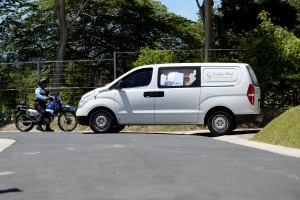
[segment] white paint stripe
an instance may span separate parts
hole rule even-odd
[[[15,172],[0,172],[0,176],[5,175],[15,174],[13,173]]]
[[[39,152],[22,152],[25,154],[32,155],[41,153]]]
[[[10,146],[15,142],[17,141],[10,139],[0,139],[0,152],[1,152],[5,149]]]

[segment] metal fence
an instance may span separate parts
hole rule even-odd
[[[93,89],[110,82],[133,68],[133,64],[132,63],[136,61],[141,53],[139,52],[114,52],[114,57],[110,59],[90,60],[56,61],[43,61],[33,62],[11,63],[0,63],[0,95],[1,99],[0,104],[0,126],[14,120],[14,116],[15,108],[20,102],[24,102],[24,92],[28,92],[27,101],[27,105],[34,105],[35,95],[34,91],[36,90],[38,79],[46,77],[50,79],[50,83],[48,84],[46,89],[50,91],[50,94],[58,89],[60,98],[64,101],[64,104],[68,104],[77,108],[78,103],[82,95]],[[174,51],[179,59],[179,62],[204,62],[204,50],[191,50],[187,51]],[[216,62],[225,56],[237,50],[230,49],[224,50],[211,50],[213,53],[211,59]],[[60,84],[59,87],[54,87],[53,82],[54,75],[58,75]],[[61,71],[57,74],[55,69],[59,64],[61,67]]]

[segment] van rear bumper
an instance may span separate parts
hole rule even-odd
[[[244,115],[235,115],[237,123],[238,124],[242,124],[255,122],[259,122],[263,121],[263,115],[261,114],[248,114]]]

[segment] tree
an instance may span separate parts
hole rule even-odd
[[[70,24],[67,23],[67,21],[66,17],[67,17],[65,9],[66,5],[65,0],[54,0],[54,3],[57,16],[59,23],[60,36],[60,40],[57,55],[57,61],[64,61],[66,57],[66,48],[68,40],[69,34],[72,30],[72,27],[79,15],[86,6],[89,0],[82,0],[79,8],[77,13],[74,18]],[[60,84],[62,77],[62,62],[57,62],[55,66],[55,68],[53,72],[53,85],[52,83],[53,88],[51,92],[53,96],[58,96]]]
[[[264,10],[270,13],[270,18],[274,24],[287,28],[289,30],[293,30],[300,23],[297,20],[297,11],[295,8],[285,1],[279,0],[222,0],[220,9],[218,9],[220,13],[219,15],[215,16],[214,21],[215,26],[220,48],[233,48],[234,45],[237,45],[237,38],[231,40],[232,34],[239,38],[245,36],[245,33],[254,29],[261,23],[257,16]]]
[[[288,3],[294,7],[297,11],[297,17],[298,25],[295,26],[293,30],[294,34],[299,38],[300,38],[300,1],[296,0],[288,0]]]
[[[199,1],[200,0],[196,0],[197,5],[199,9],[201,18],[202,20],[203,25],[205,28],[205,21],[206,23],[205,14],[205,0],[203,2],[202,6],[200,6]],[[216,41],[213,29],[213,27],[214,26],[210,25],[210,34],[209,49],[215,49],[215,43]],[[211,20],[210,18],[211,24],[213,20],[212,17],[213,16],[211,13]],[[211,3],[212,3],[211,7],[213,7],[214,3],[214,1],[212,0]],[[211,11],[212,13],[212,10]]]
[[[32,3],[25,0],[2,1],[0,4],[0,15],[1,19],[0,28],[0,42],[1,46],[0,51],[6,62],[23,61],[27,61],[29,57],[43,57],[46,52],[40,51],[40,47],[44,44],[42,43],[43,34],[41,30],[45,30],[44,24],[41,20],[37,23],[32,23],[32,21],[38,21],[41,17],[41,13],[38,8],[38,6]],[[26,21],[26,15],[32,19],[30,21]],[[35,13],[35,15],[31,15],[31,11]],[[32,36],[34,35],[37,36],[36,39]]]
[[[162,49],[195,49],[203,47],[202,25],[195,23],[175,14],[167,12],[167,8],[159,2],[150,0],[129,0],[125,1],[115,0],[110,1],[102,0],[77,1],[73,0],[66,1],[56,1],[55,5],[52,0],[37,0],[33,1],[19,0],[21,1],[12,0],[0,2],[1,15],[0,30],[0,40],[1,44],[0,53],[5,58],[4,62],[16,62],[42,60],[58,60],[99,59],[104,57],[111,56],[113,51],[136,51],[144,47],[156,48],[155,43],[158,42],[162,44]],[[59,88],[59,80],[65,82],[61,69],[61,62],[55,68],[55,75],[52,87]],[[59,91],[52,90],[52,94]]]
[[[162,43],[162,48],[173,49],[197,49],[203,47],[203,31],[199,33],[192,31],[203,28],[201,26],[173,13],[167,12],[167,8],[157,1],[147,0],[130,0],[126,1],[114,0],[110,1],[102,0],[91,0],[87,3],[79,16],[74,20],[81,5],[82,1],[69,0],[65,6],[66,20],[66,24],[72,24],[72,31],[68,33],[68,38],[66,48],[65,59],[69,60],[80,59],[98,59],[112,54],[113,51],[136,51],[147,46],[155,48],[155,42]],[[2,17],[3,21],[0,24],[0,37],[1,45],[0,54],[7,55],[7,59],[11,61],[53,60],[57,59],[58,48],[60,40],[60,27],[56,20],[57,16],[54,5],[52,0],[41,1],[43,0],[30,1],[21,0],[21,1],[10,2],[10,8],[6,9],[8,3],[0,3],[0,8],[3,13]],[[15,12],[12,16],[9,10],[15,10],[16,8],[23,9],[22,13]],[[24,1],[24,4],[18,3]]]
[[[177,63],[179,62],[177,57],[174,52],[169,51],[166,49],[162,50],[164,51],[159,50],[155,50],[148,48],[150,47],[146,47],[141,49],[141,53],[139,57],[133,64],[134,67],[138,67],[144,65],[156,64],[173,63]],[[162,44],[157,44],[157,45],[160,50],[161,45]]]
[[[276,25],[271,21],[270,14],[264,11],[260,14],[258,19],[261,20],[261,24],[253,30],[245,33],[245,37],[239,39],[238,49],[247,49],[247,51],[238,51],[238,54],[240,62],[248,63],[251,65],[255,72],[261,85],[262,93],[262,102],[264,102],[266,106],[276,106],[277,104],[286,105],[298,105],[299,101],[298,101],[300,89],[300,75],[299,71],[300,67],[300,39],[296,37],[293,33],[288,31],[280,26]]]

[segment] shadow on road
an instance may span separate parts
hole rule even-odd
[[[173,132],[175,133],[169,132],[129,132],[111,133],[103,133],[85,132],[81,133],[84,134],[100,134],[98,135],[105,134],[158,134],[175,135],[189,135],[194,136],[211,137],[219,137],[212,134],[211,134],[209,130],[201,130],[203,131],[181,132]],[[238,135],[253,134],[257,133],[261,130],[259,129],[248,129],[242,130],[244,129],[239,129],[234,131],[230,134],[227,135]]]
[[[17,188],[11,188],[13,189],[1,190],[0,189],[0,194],[9,193],[19,192],[23,192],[24,191]]]
[[[232,132],[232,133],[226,135],[239,135],[254,134],[259,132],[261,130],[257,129],[255,129],[251,130],[248,129],[244,130],[237,130]],[[191,135],[195,135],[198,136],[211,137],[219,137],[214,135],[208,131],[207,132],[195,133]]]

